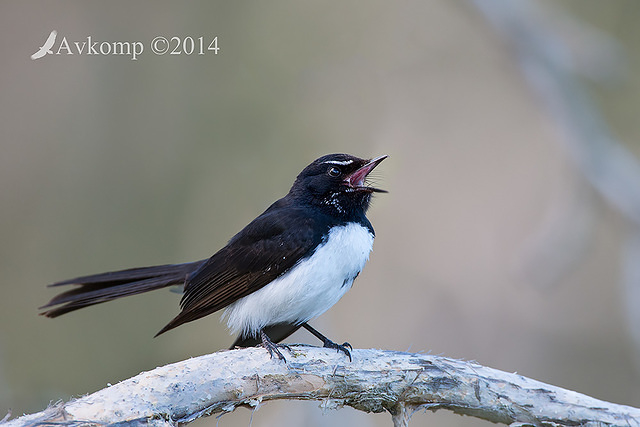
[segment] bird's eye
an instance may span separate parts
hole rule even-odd
[[[335,167],[331,167],[327,170],[327,174],[332,177],[337,177],[341,175],[341,172],[339,168]]]

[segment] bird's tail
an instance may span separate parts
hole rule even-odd
[[[109,301],[123,297],[142,293],[174,285],[184,284],[189,274],[198,269],[206,260],[196,262],[137,268],[80,277],[55,283],[48,286],[53,287],[68,285],[76,285],[76,287],[61,293],[39,309],[47,309],[39,314],[52,318],[89,306]]]

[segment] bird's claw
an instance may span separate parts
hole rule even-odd
[[[353,350],[353,347],[348,342],[344,342],[342,345],[333,342],[333,341],[327,339],[324,343],[324,348],[329,348],[336,349],[337,352],[342,352],[348,357],[350,362],[352,361],[350,350]]]
[[[265,333],[261,331],[261,335],[262,343],[263,347],[265,347],[269,353],[271,358],[273,358],[274,354],[281,360],[286,363],[286,359],[282,353],[281,354],[280,348],[283,348],[291,352],[290,346],[283,344],[276,344],[271,341]]]

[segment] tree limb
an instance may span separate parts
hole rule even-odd
[[[472,363],[437,356],[378,350],[352,350],[353,362],[333,350],[295,345],[287,355],[287,363],[271,358],[263,348],[251,348],[219,352],[156,368],[89,395],[50,407],[43,411],[2,423],[2,427],[13,427],[54,424],[58,425],[117,424],[130,426],[141,425],[172,426],[216,413],[233,411],[238,406],[255,407],[265,401],[280,399],[317,400],[325,410],[347,406],[367,412],[391,412],[395,426],[407,426],[412,413],[419,409],[447,409],[459,414],[469,415],[494,422],[515,425],[556,426],[594,425],[640,426],[640,409],[606,402],[514,374],[504,372]]]

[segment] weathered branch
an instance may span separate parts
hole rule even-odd
[[[368,412],[391,412],[395,426],[406,426],[413,411],[423,408],[434,410],[441,408],[499,423],[544,426],[607,425],[640,426],[640,409],[605,402],[571,391],[552,386],[515,374],[507,373],[473,363],[429,355],[377,350],[353,350],[353,363],[333,350],[303,346],[292,346],[286,364],[276,359],[272,360],[263,348],[252,348],[219,352],[156,368],[89,395],[53,406],[39,413],[24,416],[1,424],[5,427],[62,424],[178,425],[215,413],[232,411],[239,406],[254,407],[263,402],[276,399],[318,400],[326,408],[338,408],[345,405]]]

